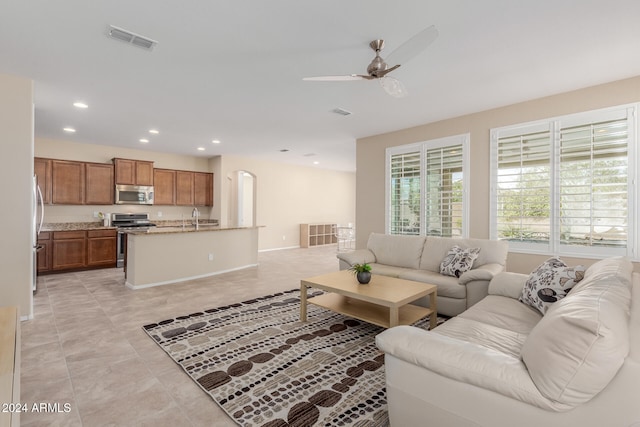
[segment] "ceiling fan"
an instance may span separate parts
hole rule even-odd
[[[386,61],[379,55],[384,46],[384,40],[374,40],[370,42],[369,46],[375,51],[376,55],[367,68],[367,74],[357,74],[330,76],[306,77],[302,80],[309,81],[342,81],[365,80],[378,80],[381,86],[389,95],[400,98],[407,96],[408,92],[402,82],[392,77],[388,76],[388,74],[406,63],[427,48],[438,36],[438,32],[435,26],[432,25],[423,30],[401,45],[392,52],[388,57]],[[388,64],[396,64],[391,66]]]

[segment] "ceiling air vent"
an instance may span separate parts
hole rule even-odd
[[[352,114],[351,112],[341,108],[336,108],[330,111],[332,112],[339,115],[347,116]]]
[[[157,41],[151,39],[121,28],[111,25],[109,25],[107,29],[107,35],[112,38],[118,40],[122,41],[127,43],[150,51],[154,48],[157,43]]]

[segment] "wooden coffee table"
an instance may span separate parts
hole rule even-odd
[[[372,274],[370,284],[362,285],[358,283],[354,274],[348,270],[343,270],[301,280],[301,298],[300,317],[301,321],[307,321],[307,304],[313,304],[355,318],[387,328],[399,325],[406,325],[411,324],[426,316],[430,316],[430,329],[435,328],[437,324],[436,291],[436,285]],[[430,308],[413,305],[409,303],[427,295],[430,297]],[[309,287],[321,289],[328,293],[307,299],[307,291]]]

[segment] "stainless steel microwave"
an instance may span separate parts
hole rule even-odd
[[[130,204],[149,205],[153,205],[154,201],[154,186],[123,185],[115,185],[115,204]]]

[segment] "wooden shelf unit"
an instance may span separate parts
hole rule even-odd
[[[300,224],[300,247],[305,248],[331,244],[337,244],[337,237],[335,234],[335,230],[336,224],[327,223],[329,224]]]

